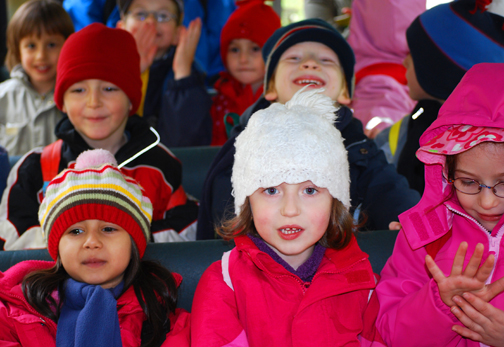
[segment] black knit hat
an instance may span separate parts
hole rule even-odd
[[[262,49],[262,53],[266,66],[266,71],[264,83],[264,90],[267,90],[268,83],[275,70],[281,55],[289,48],[296,44],[308,41],[322,43],[334,51],[339,58],[345,77],[350,98],[352,96],[354,77],[354,73],[355,57],[352,48],[336,29],[324,21],[319,19],[308,19],[285,26],[275,31],[271,37],[267,40]]]
[[[414,20],[407,30],[406,35],[408,44],[413,61],[416,75],[419,84],[425,92],[434,97],[444,100],[450,95],[465,73],[469,69],[475,64],[485,62],[504,62],[504,17],[479,9],[474,0],[459,0],[437,6],[423,13]]]

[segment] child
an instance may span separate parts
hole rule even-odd
[[[233,129],[232,136],[223,147],[209,169],[204,186],[199,213],[197,238],[214,238],[213,227],[223,219],[232,202],[230,175],[234,159],[234,138],[246,125],[252,112],[268,107],[273,102],[285,103],[303,86],[311,84],[311,88],[325,88],[324,94],[329,96],[341,106],[338,110],[338,120],[334,125],[341,131],[348,154],[351,181],[350,192],[352,206],[351,210],[356,219],[361,219],[360,210],[367,214],[367,223],[364,227],[373,230],[386,230],[390,222],[397,220],[399,214],[416,204],[421,196],[409,189],[406,180],[395,172],[395,168],[387,163],[382,151],[378,150],[375,144],[364,135],[361,122],[352,117],[352,111],[345,106],[351,101],[354,60],[353,52],[343,37],[331,26],[322,20],[310,19],[291,24],[276,31],[268,40],[263,48],[263,58],[266,63],[265,86],[265,96],[261,98],[240,117],[240,124]]]
[[[7,29],[8,47],[6,63],[12,78],[0,84],[0,145],[6,148],[11,156],[23,155],[35,147],[47,145],[56,140],[54,130],[57,123],[62,117],[62,113],[57,108],[53,100],[53,94],[56,78],[56,68],[61,49],[68,36],[73,33],[73,25],[71,19],[58,2],[49,0],[30,0],[19,7],[10,21]]]
[[[352,233],[355,227],[349,209],[349,166],[341,134],[333,125],[336,118],[333,101],[318,90],[312,90],[304,93],[298,91],[286,105],[275,104],[255,114],[245,129],[236,139],[236,159],[233,166],[232,181],[234,192],[236,217],[223,225],[219,232],[224,239],[234,239],[236,247],[223,255],[222,260],[214,263],[206,270],[198,284],[192,305],[191,339],[193,346],[323,346],[368,344],[371,340],[364,319],[370,293],[375,284],[374,276],[366,254],[360,250]]]
[[[214,86],[218,94],[213,99],[213,104],[211,110],[213,121],[212,145],[222,146],[228,139],[224,122],[224,116],[231,112],[240,115],[263,94],[264,62],[261,53],[261,49],[268,38],[272,35],[274,31],[281,27],[280,19],[272,7],[265,4],[263,0],[239,1],[238,8],[229,18],[222,30],[221,35],[220,48],[222,60],[226,66],[228,71],[223,71]]]
[[[59,62],[55,96],[56,105],[69,115],[57,124],[56,134],[61,139],[43,149],[36,149],[21,159],[12,170],[0,206],[0,249],[18,249],[44,247],[44,242],[36,213],[42,200],[46,184],[59,172],[73,164],[79,153],[92,148],[102,148],[110,151],[120,164],[121,171],[141,183],[153,205],[153,220],[151,228],[154,241],[158,242],[191,240],[195,238],[197,207],[196,203],[188,199],[181,185],[181,164],[165,147],[159,144],[159,137],[142,118],[135,115],[141,98],[140,64],[135,42],[131,34],[121,29],[113,29],[94,23],[70,36],[63,48]]]
[[[389,346],[501,346],[504,339],[504,280],[503,251],[504,199],[503,179],[504,173],[504,97],[502,91],[504,87],[504,64],[478,63],[468,71],[440,109],[439,116],[421,138],[417,156],[425,165],[426,188],[420,203],[399,217],[403,228],[399,233],[392,256],[384,267],[377,291],[381,307],[376,326]]]
[[[469,68],[475,64],[485,62],[504,62],[504,18],[477,6],[473,0],[460,0],[437,6],[423,13],[414,20],[407,30],[406,37],[410,51],[403,63],[407,70],[406,75],[411,98],[419,102],[410,114],[394,125],[394,129],[384,133],[379,141],[379,146],[387,148],[386,142],[390,140],[389,147],[394,147],[393,161],[397,164],[397,171],[408,179],[410,187],[422,194],[424,189],[424,164],[416,158],[415,153],[419,147],[419,138],[436,118],[441,106]]]
[[[46,236],[49,254],[56,263],[43,261],[23,261],[0,275],[0,341],[23,346],[141,346],[175,346],[189,345],[189,313],[176,309],[177,297],[177,288],[181,280],[180,275],[171,273],[156,262],[142,260],[150,234],[150,223],[153,211],[152,205],[137,182],[121,173],[113,156],[105,150],[85,151],[78,157],[74,169],[66,169],[50,182],[39,212],[40,223]]]
[[[143,95],[139,113],[153,126],[159,131],[162,143],[169,147],[210,145],[211,139],[211,117],[209,113],[211,105],[211,99],[204,86],[204,76],[197,69],[193,61],[201,30],[201,19],[196,19],[191,22],[187,29],[181,25],[183,14],[183,0],[119,0],[121,19],[116,26],[131,32],[136,40],[141,59],[141,67],[143,86]]]

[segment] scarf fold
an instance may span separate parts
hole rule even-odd
[[[114,288],[108,289],[104,289],[98,285],[91,285],[86,283],[78,282],[70,278],[66,281],[64,290],[65,296],[57,326],[56,341],[56,347],[122,347],[117,308],[117,298],[122,291],[124,283],[122,282]]]
[[[274,260],[281,265],[288,271],[297,276],[305,282],[311,282],[322,260],[326,250],[326,248],[322,246],[318,243],[315,244],[312,255],[296,270],[291,266],[284,260],[269,246],[266,243],[262,238],[258,237],[248,234],[248,236],[261,251],[267,254]]]

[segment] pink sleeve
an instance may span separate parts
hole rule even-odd
[[[191,314],[191,340],[192,346],[197,346],[218,347],[222,346],[243,347],[248,346],[246,335],[239,319],[236,304],[235,293],[224,281],[221,265],[221,261],[217,261],[210,266],[204,273],[199,282],[194,296]]]
[[[450,311],[449,307],[442,302],[435,281],[429,277],[424,260],[426,253],[425,248],[421,248],[415,251],[411,249],[404,235],[402,229],[398,236],[393,253],[381,273],[381,279],[376,289],[380,305],[376,326],[381,336],[390,347],[411,345],[411,341],[415,341],[415,346],[456,346],[462,337],[452,331],[451,327],[459,321]]]

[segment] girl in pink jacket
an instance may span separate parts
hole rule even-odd
[[[84,151],[78,158],[74,169],[67,169],[54,178],[49,185],[39,211],[40,222],[47,239],[48,252],[55,262],[39,261],[26,261],[19,263],[0,275],[0,346],[41,346],[48,347],[77,346],[110,347],[135,346],[189,346],[189,314],[176,309],[177,288],[182,278],[177,274],[173,274],[158,264],[142,260],[150,234],[150,222],[152,218],[152,205],[136,181],[123,175],[117,167],[114,156],[105,150]]]
[[[341,133],[333,126],[336,110],[331,100],[317,89],[306,92],[299,90],[287,104],[274,103],[269,108],[256,112],[251,118],[246,128],[236,139],[236,152],[232,175],[236,217],[217,230],[224,239],[234,239],[236,247],[223,255],[222,260],[211,265],[204,273],[197,287],[192,307],[191,336],[193,346],[351,346],[370,345],[374,339],[373,324],[377,311],[377,306],[368,303],[375,280],[367,255],[360,250],[352,233],[356,227],[349,212],[349,167]]]
[[[382,272],[382,278],[376,290],[380,304],[377,329],[389,346],[504,346],[504,258],[499,252],[504,249],[504,116],[504,64],[475,64],[467,73],[440,109],[438,117],[421,137],[417,156],[425,165],[425,191],[418,205],[400,215],[401,227],[393,253]]]

